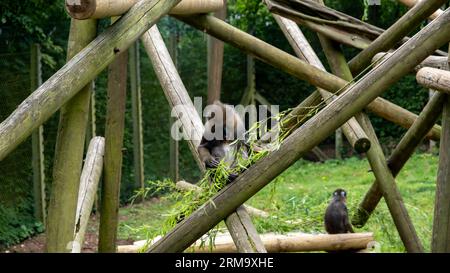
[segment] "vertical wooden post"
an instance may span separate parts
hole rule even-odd
[[[179,144],[177,140],[170,136],[170,144],[169,142],[170,150],[170,161],[169,165],[170,169],[170,177],[175,184],[179,179]],[[177,30],[173,29],[170,35],[169,46],[169,52],[176,68],[178,68],[178,43],[179,35]],[[176,120],[174,117],[170,116],[170,124],[173,124]],[[171,111],[173,109],[170,109],[170,113]]]
[[[434,214],[432,242],[432,252],[443,252],[450,253],[450,95],[446,95],[442,116],[442,132],[440,141],[439,160],[439,167],[438,172],[436,192]],[[449,68],[450,66],[450,55],[449,57]]]
[[[116,54],[116,58],[112,64],[108,67],[108,95],[105,134],[104,176],[103,181],[101,199],[101,211],[99,237],[99,244],[98,248],[99,252],[116,252],[116,242],[118,222],[118,215],[120,199],[120,188],[122,169],[122,154],[124,131],[125,112],[126,100],[127,74],[128,51],[118,52]]]
[[[342,159],[343,142],[342,129],[340,128],[338,128],[335,133],[335,155],[336,159]]]
[[[208,94],[207,105],[212,104],[216,100],[220,100],[222,78],[223,64],[224,44],[223,42],[211,36],[208,36],[208,90]],[[215,17],[225,21],[227,14],[227,0],[223,0],[224,2],[224,7],[220,10],[214,13]]]
[[[77,201],[85,143],[86,129],[88,118],[89,106],[92,84],[89,83],[68,102],[61,110],[54,161],[52,191],[48,211],[46,238],[47,242],[47,252],[68,252],[70,244],[73,239]],[[67,59],[70,60],[96,37],[96,20],[85,20],[81,21],[72,19],[68,46]]]
[[[130,82],[131,92],[132,108],[133,130],[133,143],[134,167],[135,187],[142,189],[144,189],[144,163],[143,140],[142,115],[141,87],[140,66],[140,61],[139,42],[137,41],[129,50],[129,58]]]
[[[434,153],[436,149],[436,141],[432,140],[429,140],[429,151],[430,153]],[[429,90],[429,101],[431,100],[435,92],[434,90],[430,89]]]
[[[46,223],[45,186],[44,146],[43,143],[43,126],[41,125],[32,135],[32,164],[33,174],[34,206],[34,214],[35,218],[43,223]],[[32,44],[31,49],[30,78],[32,91],[36,90],[42,83],[41,58],[40,44]]]
[[[95,83],[93,80],[91,90],[92,90],[90,100],[90,104],[88,116],[88,125],[86,131],[86,139],[85,143],[86,147],[86,151],[88,150],[90,143],[91,140],[97,135],[96,132],[96,112],[95,91]]]

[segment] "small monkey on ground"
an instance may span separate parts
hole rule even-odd
[[[326,231],[330,234],[349,233],[354,233],[353,229],[350,223],[348,216],[348,212],[346,204],[346,200],[347,194],[344,189],[338,189],[333,192],[332,199],[328,206],[326,210],[324,219],[325,227]]]
[[[224,104],[219,101],[216,101],[211,105],[213,109],[211,113],[215,114],[206,121],[204,134],[198,147],[198,151],[201,161],[204,162],[206,168],[217,168],[222,160],[230,170],[231,170],[237,166],[238,156],[241,156],[246,159],[248,155],[247,145],[245,143],[245,127],[241,117],[231,105]],[[228,182],[232,182],[238,175],[237,173],[231,172],[228,177]]]

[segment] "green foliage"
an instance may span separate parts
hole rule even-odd
[[[259,233],[266,233],[271,232],[284,233],[297,231],[315,234],[325,232],[323,225],[323,216],[333,191],[337,188],[345,188],[348,193],[348,208],[351,216],[356,210],[358,204],[375,179],[367,161],[356,158],[350,158],[342,161],[332,160],[322,163],[313,163],[301,160],[292,166],[249,200],[246,204],[269,212],[270,218],[252,217],[253,222]],[[408,162],[396,180],[407,209],[426,251],[430,251],[430,245],[434,204],[435,180],[438,162],[438,157],[427,154],[416,154]],[[149,235],[155,235],[165,219],[169,216],[168,209],[174,202],[163,196],[160,200],[145,204],[137,205],[137,211],[133,208],[126,208],[121,210],[121,215],[130,215],[121,225],[119,232],[119,238],[124,238],[142,239]],[[373,232],[376,240],[381,246],[380,252],[404,252],[405,250],[388,210],[386,203],[382,200],[364,228],[354,230],[358,232]],[[217,228],[224,228],[222,222]],[[146,224],[145,228],[137,229],[141,226]]]

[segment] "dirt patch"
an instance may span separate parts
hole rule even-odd
[[[41,253],[45,252],[45,242],[46,240],[45,233],[43,233],[28,239],[24,241],[19,244],[12,246],[8,248],[2,252],[11,253]],[[82,250],[83,253],[93,253],[97,252],[98,240],[98,235],[99,219],[98,215],[92,215],[89,222],[86,233],[85,237],[85,241]],[[133,240],[117,240],[117,245],[129,245],[133,243]]]

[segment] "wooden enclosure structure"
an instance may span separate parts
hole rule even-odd
[[[450,41],[450,10],[436,12],[447,0],[430,0],[417,3],[389,29],[383,30],[326,7],[322,1],[302,0],[264,0],[298,57],[293,56],[211,15],[190,13],[211,12],[223,7],[223,1],[166,0],[112,1],[121,6],[113,10],[96,8],[89,16],[78,16],[76,12],[90,6],[73,6],[76,1],[66,0],[72,18],[67,64],[40,86],[6,119],[0,125],[0,161],[4,158],[57,111],[61,109],[60,126],[47,224],[47,252],[80,252],[74,243],[82,244],[87,215],[92,208],[93,195],[102,171],[104,175],[102,210],[99,251],[116,252],[117,213],[119,193],[125,93],[126,87],[127,51],[139,38],[146,49],[167,99],[186,132],[194,132],[189,147],[201,170],[205,169],[198,157],[197,150],[203,130],[203,125],[158,30],[155,25],[161,17],[171,13],[173,17],[243,51],[253,57],[317,87],[316,91],[291,112],[297,114],[307,107],[317,107],[324,99],[326,106],[302,124],[288,124],[293,130],[278,149],[257,162],[205,204],[182,221],[149,248],[147,252],[183,252],[223,219],[226,224],[238,252],[268,252],[268,248],[256,231],[243,203],[272,181],[278,175],[340,127],[356,151],[366,153],[374,174],[375,181],[362,201],[353,219],[355,225],[362,226],[383,196],[407,252],[423,252],[423,246],[417,235],[395,181],[395,177],[420,143],[426,137],[441,142],[432,243],[432,252],[450,252],[450,213],[448,205],[450,198],[450,127],[449,72],[428,67],[431,59],[444,63],[443,54],[439,49]],[[85,167],[81,170],[92,82],[109,64],[109,90],[110,94],[105,139],[95,137],[90,146]],[[416,115],[380,97],[385,90],[419,65],[423,68],[417,74],[419,83],[438,90],[420,114]],[[386,160],[370,121],[364,113],[365,109],[408,129],[392,155]],[[327,72],[302,34],[297,23],[317,31],[332,72]],[[94,18],[123,15],[104,32],[96,36]],[[363,50],[355,58],[347,62],[338,46],[343,43]],[[410,39],[406,35],[429,16],[435,19]],[[173,12],[176,5],[182,6],[193,2],[197,6],[181,13]],[[136,85],[138,69],[134,50],[131,67]],[[387,51],[375,65],[371,66],[372,59]],[[443,112],[442,127],[434,124]],[[80,1],[99,4],[111,1],[97,1]],[[367,74],[354,81],[362,70]],[[137,86],[133,86],[135,97],[139,96]],[[102,170],[103,153],[106,167]],[[206,2],[221,4],[213,7]],[[183,106],[183,113],[175,106]],[[217,96],[217,86],[213,95]]]

